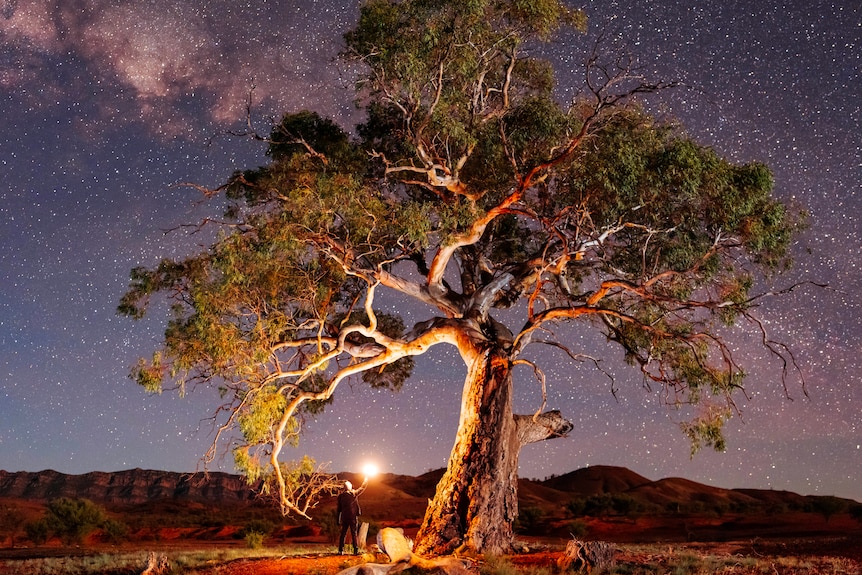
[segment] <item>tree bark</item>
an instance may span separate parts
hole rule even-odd
[[[555,411],[532,415],[514,415],[512,411],[512,358],[503,343],[480,342],[465,335],[459,343],[459,350],[467,365],[458,431],[446,472],[438,484],[434,498],[430,501],[423,523],[417,536],[416,552],[421,555],[446,555],[454,552],[503,554],[512,550],[513,541],[512,525],[518,514],[518,460],[521,447],[526,444],[564,435],[572,429],[572,424]]]
[[[521,447],[526,444],[541,441],[552,438],[565,436],[573,428],[572,424],[568,420],[564,419],[558,410],[551,411],[532,415],[514,415],[516,423],[518,440]]]
[[[517,475],[519,446],[516,423],[512,413],[510,359],[504,350],[491,346],[468,363],[458,432],[446,472],[438,485],[434,499],[429,504],[423,524],[417,536],[417,554],[441,555],[459,551],[502,553],[510,551],[512,543],[512,523],[518,514],[517,495]]]

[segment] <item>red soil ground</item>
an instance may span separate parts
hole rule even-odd
[[[862,574],[862,526],[847,514],[830,517],[828,521],[816,514],[800,513],[775,516],[740,515],[668,516],[625,518],[586,518],[587,539],[612,541],[618,544],[617,562],[631,566],[646,565],[669,566],[674,559],[685,553],[731,557],[804,557],[813,566],[806,573],[813,575],[823,573],[857,575]],[[202,575],[287,575],[297,574],[334,575],[345,568],[371,560],[383,561],[383,556],[339,556],[332,553],[333,547],[317,529],[302,537],[291,537],[292,533],[287,530],[267,544],[280,547],[308,549],[308,554],[274,559],[243,559],[219,563],[196,571]],[[236,537],[236,527],[212,527],[208,528],[162,528],[152,533],[134,532],[133,542],[123,544],[118,548],[94,539],[78,549],[63,548],[57,540],[47,546],[25,549],[0,549],[0,558],[57,557],[115,551],[156,551],[169,557],[177,550],[235,547],[244,547],[244,542]],[[569,536],[566,532],[567,522],[550,526],[553,533],[540,537],[526,537],[523,541],[535,551],[514,555],[508,558],[514,565],[548,567],[553,574]],[[413,535],[416,526],[402,521],[408,535]],[[836,561],[841,567],[836,571]]]

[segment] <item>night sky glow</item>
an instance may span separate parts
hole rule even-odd
[[[352,126],[356,118],[349,69],[332,61],[357,14],[357,0],[146,0],[0,0],[0,421],[0,469],[73,473],[141,468],[194,471],[211,438],[208,416],[218,398],[200,389],[183,398],[147,395],[126,377],[132,364],[159,344],[162,314],[137,323],[114,314],[132,267],[187,253],[207,238],[188,229],[163,233],[213,213],[194,190],[174,184],[191,181],[215,187],[234,171],[265,162],[260,144],[219,134],[244,127],[245,101],[252,86],[255,116],[264,131],[267,117],[310,108]],[[521,476],[539,478],[597,464],[622,465],[652,479],[679,476],[721,487],[767,488],[862,499],[862,235],[862,12],[859,0],[723,0],[634,0],[585,3],[591,32],[548,48],[560,72],[560,87],[579,85],[579,67],[600,32],[610,47],[627,46],[649,75],[685,85],[649,105],[681,120],[696,139],[736,161],[760,160],[774,169],[777,195],[811,210],[811,226],[795,246],[796,269],[763,289],[809,280],[829,284],[831,289],[805,288],[758,311],[773,338],[788,343],[800,365],[809,396],[804,395],[799,374],[791,371],[786,394],[780,376],[781,364],[757,347],[757,333],[740,333],[731,340],[749,374],[748,399],[738,398],[741,415],[729,423],[727,453],[704,452],[690,460],[687,441],[674,425],[680,415],[666,408],[616,356],[604,354],[603,368],[615,376],[616,399],[607,376],[589,364],[572,365],[560,354],[542,358],[549,382],[548,408],[559,409],[576,424],[570,437],[525,447],[521,455]],[[356,386],[339,388],[333,408],[307,427],[301,450],[339,470],[357,471],[371,459],[385,472],[415,475],[444,465],[454,438],[464,368],[453,349],[438,348],[419,359],[414,376],[397,395]],[[533,412],[541,401],[537,383],[522,373],[517,399],[519,412]],[[603,342],[572,329],[572,339],[590,354],[603,354]],[[407,324],[427,317],[408,313]],[[229,456],[220,467],[233,472]]]

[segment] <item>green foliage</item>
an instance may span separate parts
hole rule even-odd
[[[308,460],[276,466],[283,446],[297,446],[305,419],[322,414],[342,380],[398,391],[409,381],[415,357],[439,342],[496,346],[514,360],[548,322],[568,320],[601,332],[642,375],[647,386],[660,385],[667,403],[695,416],[681,425],[695,452],[703,446],[725,449],[722,427],[745,376],[724,339],[728,329],[751,317],[753,285],[789,265],[788,247],[805,220],[773,197],[773,176],[762,163],[735,164],[688,137],[679,125],[654,119],[633,97],[656,89],[651,83],[628,87],[626,74],[573,91],[589,95],[564,107],[558,102],[553,68],[534,47],[559,39],[564,28],[585,29],[585,16],[559,0],[371,0],[362,4],[357,25],[345,35],[344,58],[358,67],[357,99],[366,121],[352,132],[310,110],[285,114],[268,135],[268,165],[235,172],[223,186],[226,222],[201,253],[134,269],[118,312],[139,320],[153,303],[166,299],[171,313],[161,348],[135,366],[131,376],[148,391],[159,392],[167,382],[181,390],[200,385],[214,387],[221,396],[222,438],[231,437],[237,467],[272,493],[280,473],[291,493],[308,477]],[[395,293],[382,307],[379,292]],[[574,351],[573,342],[554,342]]]
[[[271,535],[275,531],[276,526],[273,522],[266,519],[255,518],[247,522],[243,528],[239,532],[240,537],[244,537],[249,533],[259,533],[266,537]]]
[[[623,219],[644,228],[631,228],[632,240],[653,230],[649,245],[635,240],[621,246],[613,261],[631,273],[643,273],[644,261],[658,263],[667,269],[683,272],[702,260],[722,235],[738,237],[756,261],[773,268],[785,259],[793,226],[788,226],[784,207],[771,196],[773,181],[767,168],[759,163],[736,166],[720,158],[712,149],[700,146],[682,136],[673,126],[660,124],[635,107],[610,119],[597,136],[596,153],[584,155],[570,166],[565,187],[555,197],[557,207],[561,201],[590,201],[591,217],[597,221],[612,222]],[[692,288],[729,275],[735,278],[735,271],[708,259],[688,279]],[[668,233],[658,234],[653,232],[673,229]]]
[[[51,533],[51,528],[46,517],[36,520],[25,523],[25,532],[28,539],[35,545],[42,545],[47,541]]]
[[[245,395],[250,403],[249,409],[243,411],[238,418],[238,426],[245,440],[250,444],[256,444],[265,443],[272,433],[272,428],[277,424],[283,413],[286,405],[286,398],[273,386],[264,386],[258,389],[251,390]]]
[[[342,160],[355,154],[355,148],[351,146],[347,134],[336,124],[330,119],[320,117],[316,112],[308,111],[302,111],[295,114],[286,114],[279,125],[273,128],[267,153],[276,163],[295,156],[303,156],[308,153],[307,145],[315,152],[322,155],[329,161]]]
[[[588,534],[589,530],[589,526],[584,521],[580,520],[575,520],[569,522],[566,527],[567,532],[569,533],[571,537],[577,539],[582,538]]]
[[[101,507],[86,499],[78,499],[60,498],[50,501],[47,507],[45,520],[51,533],[59,538],[66,544],[80,544],[87,535],[97,528],[103,525],[106,520],[105,512]]]
[[[538,96],[537,103],[550,97],[553,87],[553,74],[547,64],[518,52],[522,44],[549,40],[563,26],[586,27],[583,12],[570,10],[559,0],[504,2],[485,0],[466,2],[422,0],[398,3],[377,0],[363,4],[357,26],[345,35],[346,57],[360,61],[372,71],[361,85],[360,95],[365,97],[371,112],[369,122],[359,131],[377,150],[397,161],[414,153],[417,147],[401,144],[413,135],[427,134],[423,144],[459,153],[474,146],[484,146],[472,169],[481,168],[483,161],[489,161],[498,169],[505,169],[506,159],[499,145],[492,145],[487,134],[499,134],[498,122],[485,123],[479,118],[494,118],[508,103],[498,88],[508,78],[511,94],[527,98],[525,105],[516,108],[504,121],[513,127],[512,135],[537,126],[539,133],[558,132],[566,126],[545,122],[555,116],[564,119],[557,106],[542,106],[539,123],[530,121],[530,111],[539,112],[539,108],[530,105],[529,97]],[[383,116],[387,130],[404,136],[396,141],[375,129]],[[409,119],[408,123],[395,121],[401,109]],[[515,53],[519,56],[511,73],[508,67]],[[441,86],[437,79],[441,74],[447,81]],[[525,134],[518,141],[524,142]]]
[[[566,505],[566,511],[574,517],[587,516],[602,516],[615,515],[630,516],[639,513],[644,510],[639,502],[629,495],[622,493],[602,493],[589,496],[585,498],[579,498],[569,501]]]
[[[695,455],[700,448],[704,446],[712,447],[716,451],[724,451],[726,447],[726,442],[722,432],[725,421],[730,417],[730,409],[712,407],[707,409],[700,415],[690,421],[681,423],[680,428],[689,439],[691,444],[691,456]]]
[[[326,536],[328,541],[332,544],[337,543],[340,532],[336,510],[334,509],[329,510],[329,511],[322,513],[317,517],[317,521],[321,529],[322,533]]]
[[[107,518],[102,522],[101,527],[105,537],[110,543],[118,543],[128,540],[129,528],[124,522],[109,518]]]
[[[522,533],[536,534],[542,531],[542,524],[545,517],[545,513],[540,507],[524,507],[519,509],[519,513],[514,525],[515,530]]]
[[[263,533],[251,531],[245,533],[244,538],[246,545],[249,549],[259,549],[263,548],[264,544],[265,535]]]
[[[412,372],[415,362],[411,357],[404,357],[393,362],[385,364],[376,369],[363,371],[361,375],[362,380],[373,388],[378,389],[389,389],[393,391],[399,391],[405,381]],[[403,336],[405,329],[403,319],[399,316],[379,311],[376,315],[377,330],[388,337],[396,339]],[[348,320],[364,325],[369,325],[369,316],[363,311],[355,311],[348,315],[336,315],[332,320],[341,324]],[[373,339],[357,334],[351,334],[348,340],[357,345],[373,343]]]
[[[571,500],[565,504],[565,508],[567,512],[571,515],[575,517],[579,517],[585,515],[586,503],[586,498],[577,498],[572,500]]]
[[[553,150],[565,144],[567,135],[571,132],[573,119],[548,95],[527,97],[506,114],[503,121],[506,127],[507,141],[511,148],[511,152],[521,165],[529,166],[549,160]]]
[[[265,539],[270,536],[275,529],[275,524],[265,519],[255,519],[250,521],[239,531],[238,536],[244,540],[248,549],[259,549],[263,548]]]

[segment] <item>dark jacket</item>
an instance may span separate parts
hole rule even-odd
[[[337,511],[339,523],[346,523],[355,522],[361,513],[361,511],[358,500],[354,492],[346,490],[340,494],[337,499]]]

